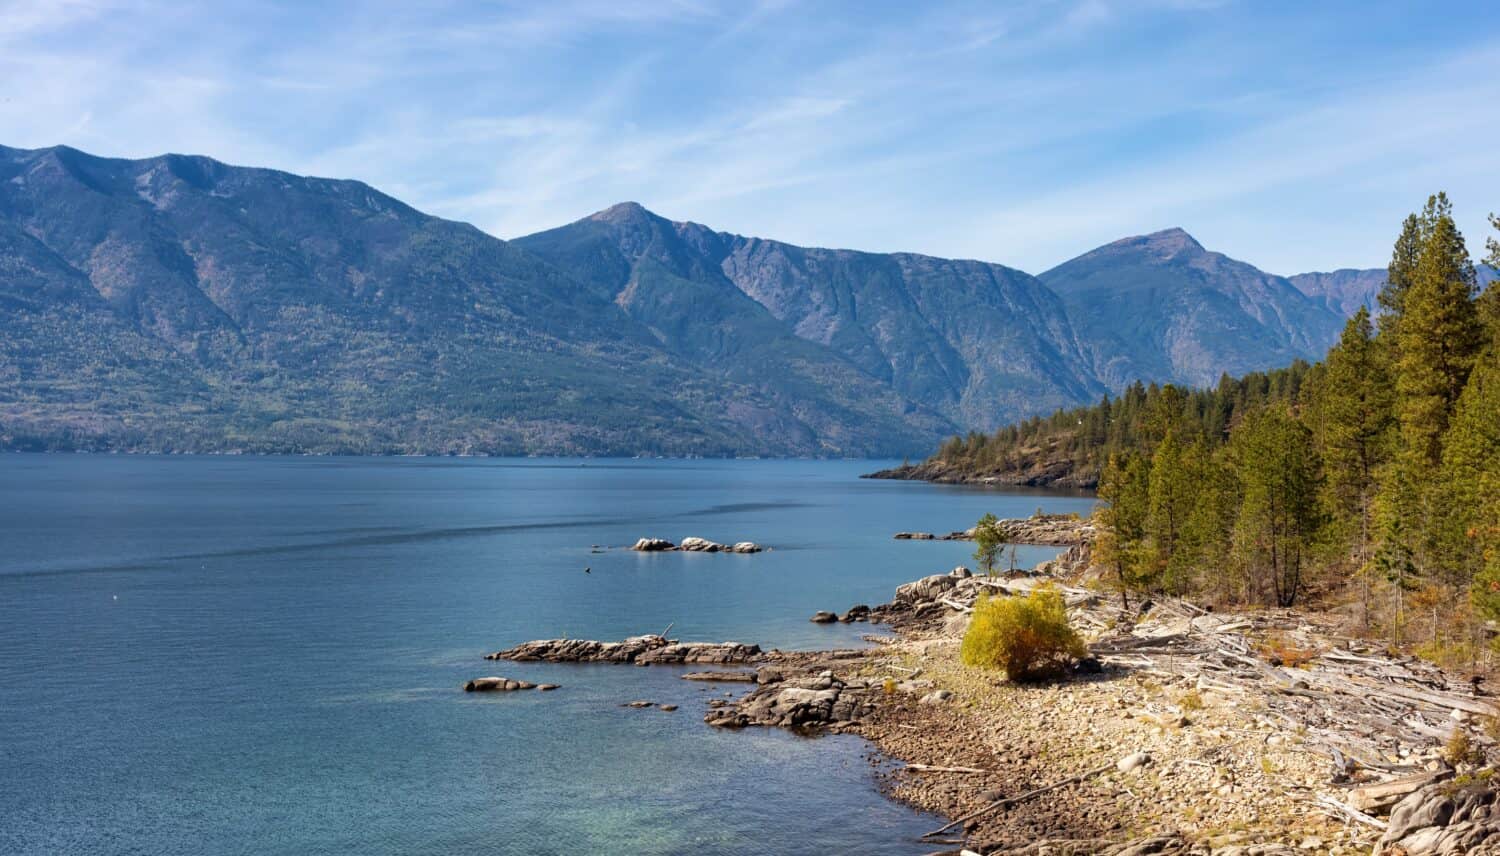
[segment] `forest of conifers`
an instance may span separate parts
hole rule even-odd
[[[1116,399],[945,443],[935,459],[952,468],[1002,472],[1039,453],[1062,459],[1080,473],[1097,473],[1103,529],[1097,561],[1122,594],[1175,593],[1224,604],[1291,606],[1311,602],[1345,611],[1363,629],[1453,665],[1483,657],[1500,611],[1500,282],[1479,292],[1474,267],[1442,193],[1402,223],[1375,319],[1361,308],[1323,362],[1221,381],[1212,391],[1136,384]],[[1500,263],[1500,241],[1487,240],[1488,263]]]

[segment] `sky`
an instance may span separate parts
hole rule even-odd
[[[1500,207],[1500,2],[1260,2],[1253,0],[1056,0],[1004,3],[552,0],[548,2],[172,3],[137,0],[0,0],[0,144],[32,149],[61,143],[105,156],[145,157],[171,151],[306,174],[363,180],[425,211],[511,238],[568,222],[629,199],[670,218],[800,244],[984,259],[1036,273],[1116,238],[1180,225],[1207,246],[1276,273],[1385,265],[1401,219],[1437,190],[1447,190],[1472,252],[1482,257],[1488,213]]]

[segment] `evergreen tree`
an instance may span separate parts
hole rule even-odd
[[[1390,384],[1383,356],[1376,345],[1368,310],[1362,306],[1346,325],[1339,343],[1330,351],[1320,383],[1317,412],[1321,415],[1317,432],[1321,456],[1326,469],[1329,504],[1337,519],[1352,528],[1356,565],[1368,561],[1373,529],[1373,501],[1378,469],[1386,459],[1394,416]]]
[[[1230,436],[1235,468],[1244,494],[1235,525],[1235,542],[1255,594],[1262,600],[1285,607],[1293,605],[1302,592],[1309,556],[1322,522],[1318,504],[1319,478],[1316,453],[1311,433],[1282,406],[1272,406],[1247,418]]]
[[[992,575],[1003,544],[1003,536],[998,527],[998,520],[993,513],[986,513],[979,520],[974,529],[974,540],[976,547],[973,557],[983,571]]]
[[[1473,578],[1474,605],[1488,618],[1500,619],[1500,353],[1491,348],[1472,372],[1454,415],[1444,451],[1445,520],[1450,521],[1449,536],[1455,541],[1462,566]]]
[[[1098,497],[1105,503],[1098,514],[1104,533],[1096,545],[1098,564],[1112,571],[1112,583],[1120,593],[1123,606],[1129,607],[1129,592],[1141,586],[1137,570],[1140,565],[1145,522],[1149,504],[1149,471],[1143,460],[1136,456],[1111,455],[1102,472],[1098,488]]]
[[[1178,550],[1184,527],[1196,498],[1196,486],[1185,449],[1179,441],[1175,429],[1169,429],[1157,446],[1153,455],[1148,481],[1147,513],[1143,526],[1148,545],[1149,574],[1153,582],[1169,592],[1182,593],[1185,589],[1186,561],[1191,556]]]
[[[1416,466],[1434,466],[1440,461],[1440,438],[1447,425],[1448,415],[1460,395],[1482,343],[1482,332],[1474,303],[1475,275],[1461,236],[1449,215],[1435,221],[1424,245],[1409,288],[1402,301],[1402,315],[1397,334],[1397,385],[1403,446]]]

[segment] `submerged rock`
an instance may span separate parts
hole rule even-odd
[[[897,532],[894,537],[897,540],[935,540],[936,536],[931,533],[923,532]]]
[[[838,616],[834,613],[830,611],[818,611],[809,619],[814,623],[832,623],[838,621]]]
[[[689,672],[680,677],[685,680],[709,682],[729,682],[752,683],[757,682],[757,676],[755,672],[743,671],[713,671],[711,672]]]

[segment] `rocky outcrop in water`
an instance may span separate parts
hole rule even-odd
[[[875,690],[868,681],[836,678],[832,671],[824,671],[815,676],[765,683],[733,705],[710,710],[703,721],[716,727],[735,728],[762,726],[808,729],[848,726],[873,712],[876,704]]]
[[[661,664],[742,664],[756,661],[764,657],[761,648],[757,645],[734,642],[711,643],[701,642],[682,642],[657,635],[642,635],[615,642],[569,639],[536,640],[486,655],[486,659],[520,661],[633,663],[638,665]]]
[[[463,687],[465,692],[509,692],[537,688],[535,684],[529,682],[494,676],[473,679],[465,683]],[[552,689],[556,686],[548,685],[547,689]]]
[[[1047,546],[1071,546],[1091,541],[1096,533],[1096,528],[1089,520],[1075,515],[1051,514],[1036,514],[1027,518],[1002,519],[995,523],[1004,543]],[[941,535],[925,532],[898,532],[893,536],[895,540],[933,540],[954,541],[973,540],[975,531],[972,527],[966,530],[956,531]]]
[[[755,542],[743,541],[728,545],[697,537],[684,538],[680,544],[676,544],[666,539],[642,537],[630,548],[635,551],[648,552],[668,552],[679,551],[688,552],[729,553],[750,554],[762,552],[766,549]]]

